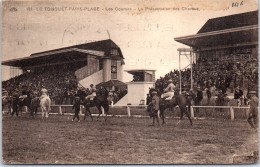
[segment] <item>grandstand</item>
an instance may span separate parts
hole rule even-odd
[[[50,95],[55,99],[55,97],[62,97],[54,101],[64,101],[62,100],[68,101],[72,98],[79,86],[81,87],[88,88],[91,83],[95,85],[112,80],[122,80],[122,67],[124,64],[124,58],[120,49],[111,39],[89,43],[51,50],[32,54],[28,57],[3,61],[2,65],[13,67],[10,69],[21,69],[22,74],[3,82],[3,88],[7,90],[11,94],[15,91],[21,91],[23,86],[32,91],[40,91],[43,87],[49,90]],[[65,102],[66,104],[70,102]]]
[[[195,87],[199,86],[204,89],[209,88],[214,85],[218,89],[231,94],[238,85],[246,92],[249,90],[258,90],[258,11],[249,12],[216,18],[209,19],[195,35],[192,35],[174,38],[176,41],[187,45],[193,49],[195,53],[195,60],[193,63],[193,78]],[[183,73],[187,73],[186,75],[182,73],[183,78],[186,83],[190,82],[190,71],[188,69]],[[175,79],[180,75],[176,71],[166,75],[166,78],[170,76]],[[162,82],[165,79],[161,78]],[[157,83],[158,85],[162,83]]]

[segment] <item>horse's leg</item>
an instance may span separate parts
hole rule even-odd
[[[190,116],[189,112],[187,112],[187,111],[184,107],[184,111],[183,112],[185,113],[189,120],[191,125],[193,124]]]
[[[42,115],[42,119],[44,119],[44,112],[45,112],[43,107],[41,107]]]
[[[106,117],[105,115],[105,121],[106,121],[108,117],[109,105],[110,104],[105,104],[102,106],[105,112]]]
[[[181,122],[183,118],[183,114],[184,110],[183,107],[179,107],[181,112],[180,120],[177,122],[177,125]]]
[[[155,116],[158,124],[158,126],[160,126],[159,121],[158,114],[158,110]]]
[[[48,118],[49,114],[49,109],[47,107],[46,112],[46,118]]]
[[[101,106],[99,105],[97,106],[96,106],[99,112],[99,114],[97,118],[98,121],[99,119],[99,118],[102,113]]]
[[[86,119],[87,115],[87,113],[89,109],[86,105],[85,107],[84,120]]]
[[[188,118],[190,122],[191,126],[192,125],[192,121],[189,114],[186,109],[186,107],[180,107],[181,113],[180,121],[176,124],[179,124],[183,118],[183,114],[185,113],[185,114]]]
[[[164,118],[165,120],[164,115],[164,110],[161,110],[163,111],[159,111],[161,112],[162,124],[162,125],[166,123],[165,122]]]
[[[162,125],[165,124],[164,110],[166,109],[162,108],[160,110],[160,116],[162,120]]]
[[[36,119],[37,113],[37,108],[35,108],[34,111],[34,116]]]
[[[93,118],[91,113],[89,109],[88,112],[90,116],[92,121],[93,121]]]

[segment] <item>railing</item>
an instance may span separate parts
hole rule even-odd
[[[213,109],[217,108],[224,109],[229,109],[230,111],[231,120],[234,120],[235,116],[234,118],[234,110],[235,108],[240,109],[249,109],[249,107],[245,107],[233,106],[191,106],[191,109],[190,114],[192,119],[193,119],[195,118],[194,113],[194,108],[215,108]]]
[[[191,118],[193,119],[195,118],[194,109],[197,108],[202,108],[223,109],[229,109],[230,115],[230,119],[233,120],[235,119],[235,114],[234,109],[247,109],[248,111],[249,107],[247,106],[240,106],[242,107],[236,106],[191,106],[190,113]],[[147,105],[128,105],[126,106],[110,106],[110,108],[126,108],[126,111],[127,115],[114,115],[116,116],[137,117],[146,117],[144,116],[132,115],[131,112],[131,107],[142,107],[147,108]],[[51,105],[51,107],[58,107],[58,113],[56,113],[61,115],[64,114],[62,108],[63,107],[71,107],[74,105]],[[85,106],[81,105],[80,110],[80,115],[83,115],[83,111],[84,107]],[[104,110],[101,106],[102,114],[103,117],[105,115]],[[25,112],[28,112],[28,110],[26,106],[25,108]],[[160,116],[160,110],[158,113],[158,116]],[[55,113],[50,113],[53,114]],[[178,109],[178,106],[177,107]]]

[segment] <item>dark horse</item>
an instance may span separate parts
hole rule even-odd
[[[178,105],[180,109],[181,113],[180,121],[178,123],[183,119],[183,116],[185,113],[189,120],[191,125],[192,125],[192,121],[190,115],[187,110],[186,106],[188,105],[188,101],[186,97],[184,95],[180,94],[176,91],[175,95],[171,100],[167,100],[160,98],[160,116],[162,119],[162,124],[165,124],[165,120],[164,111],[167,109],[172,109]],[[154,91],[154,89],[152,90],[150,90],[150,92]],[[158,93],[159,95],[161,94],[159,93]]]
[[[99,112],[99,116],[98,114],[97,121],[102,113],[102,111],[101,106],[104,110],[104,112],[106,116],[105,119],[106,122],[107,118],[107,117],[109,109],[109,105],[110,101],[108,99],[108,92],[104,91],[98,91],[96,95],[98,95],[92,100],[88,100],[90,99],[86,100],[84,99],[83,103],[86,110],[85,111],[84,121],[86,118],[87,114],[89,114],[93,122],[93,118],[91,114],[90,109],[92,107],[97,107],[97,108]]]
[[[24,98],[19,98],[18,107],[18,112],[21,112],[22,115],[22,111],[25,106],[28,108],[26,109],[30,109],[31,100],[30,96],[28,96]]]

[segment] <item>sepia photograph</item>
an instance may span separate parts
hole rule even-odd
[[[166,0],[160,1],[150,0],[4,0],[1,3],[1,29],[2,127],[2,164],[99,164],[120,165],[131,164],[136,165],[183,164],[187,165],[198,164],[257,164],[259,160],[259,134],[258,45],[258,0]]]

